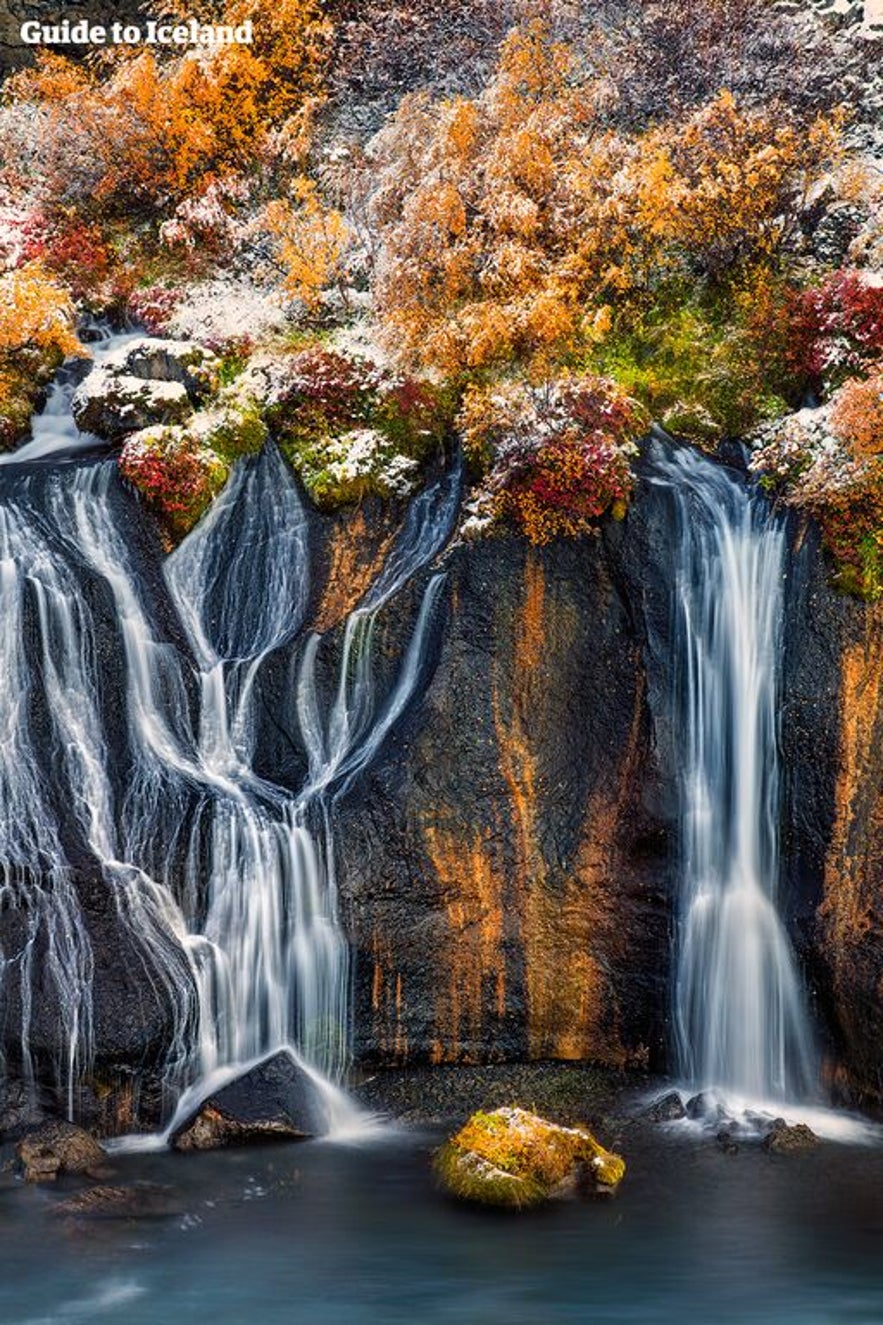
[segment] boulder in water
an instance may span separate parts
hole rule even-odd
[[[623,1158],[603,1148],[585,1127],[562,1127],[518,1107],[503,1107],[490,1112],[479,1112],[435,1154],[434,1169],[445,1188],[457,1198],[487,1205],[520,1209],[581,1191],[612,1194],[625,1174]]]
[[[645,1110],[643,1116],[651,1121],[659,1123],[681,1120],[687,1116],[687,1111],[678,1092],[670,1091],[653,1101]]]
[[[61,1174],[103,1173],[107,1154],[90,1133],[72,1123],[50,1121],[25,1137],[17,1146],[17,1154],[26,1182],[54,1181]]]
[[[807,1124],[801,1123],[790,1125],[782,1118],[774,1120],[764,1140],[764,1147],[771,1153],[784,1155],[805,1154],[814,1151],[820,1144],[819,1139]]]
[[[724,1113],[717,1098],[709,1092],[702,1092],[688,1099],[685,1108],[686,1116],[692,1120],[702,1120],[710,1122],[716,1122],[724,1120]]]
[[[209,1150],[232,1145],[245,1145],[273,1141],[305,1140],[324,1130],[323,1112],[316,1083],[288,1052],[280,1051],[207,1097],[189,1118],[172,1134],[171,1145],[179,1151]]]

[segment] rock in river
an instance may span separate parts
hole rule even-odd
[[[560,1126],[517,1107],[503,1107],[488,1113],[478,1112],[472,1116],[464,1127],[436,1153],[434,1169],[445,1188],[454,1196],[477,1203],[519,1209],[582,1191],[609,1194],[615,1191],[625,1172],[623,1158],[603,1148],[586,1128]]]
[[[29,1134],[18,1144],[17,1153],[26,1182],[54,1181],[57,1176],[66,1173],[100,1173],[106,1162],[106,1153],[94,1138],[84,1129],[67,1122],[49,1122]]]
[[[244,1145],[277,1140],[304,1140],[324,1130],[323,1112],[317,1086],[309,1075],[288,1051],[281,1051],[257,1065],[204,1100],[190,1117],[172,1134],[171,1143],[179,1151],[209,1150],[231,1145]]]
[[[801,1123],[790,1125],[780,1118],[773,1122],[764,1140],[764,1147],[772,1153],[789,1155],[809,1153],[817,1148],[820,1143],[818,1138],[808,1125]]]

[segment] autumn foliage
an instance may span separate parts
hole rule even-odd
[[[631,465],[637,439],[650,423],[641,408],[609,381],[584,375],[534,387],[523,382],[502,384],[490,389],[472,388],[467,391],[459,420],[468,457],[486,472],[479,501],[488,522],[510,517],[533,544],[543,544],[558,536],[573,536],[589,532],[605,512],[623,515],[633,484]]]
[[[698,291],[727,284],[750,268],[773,263],[793,233],[811,185],[829,164],[836,150],[837,124],[820,116],[805,130],[782,113],[744,110],[725,92],[678,124],[663,125],[626,137],[605,128],[606,84],[580,81],[574,50],[552,40],[544,24],[535,20],[510,35],[503,46],[497,71],[480,97],[438,103],[419,93],[405,100],[392,126],[380,135],[374,165],[379,175],[373,214],[385,237],[376,280],[376,300],[397,344],[416,362],[449,372],[470,373],[519,362],[533,377],[590,348],[658,295],[665,284],[689,279]]]
[[[36,261],[0,277],[0,441],[7,445],[16,439],[26,424],[40,388],[67,355],[85,353],[73,329],[74,306],[66,290]]]

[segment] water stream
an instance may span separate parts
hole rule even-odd
[[[674,1004],[678,1068],[691,1088],[724,1096],[728,1108],[769,1107],[818,1101],[818,1074],[804,991],[778,904],[779,854],[779,720],[786,537],[783,524],[766,500],[731,471],[682,448],[657,462],[659,475],[670,486],[677,511],[679,533],[674,598],[679,764],[681,795],[681,892]]]
[[[146,975],[171,1007],[173,1023],[165,1071],[169,1111],[182,1091],[219,1080],[281,1047],[290,1047],[323,1086],[330,1128],[349,1123],[346,1098],[336,1086],[346,1066],[349,1041],[349,951],[339,921],[334,802],[373,759],[419,687],[441,575],[423,576],[410,636],[392,670],[376,666],[378,628],[385,605],[432,562],[450,534],[458,498],[458,477],[449,473],[416,498],[383,567],[343,627],[342,639],[304,633],[312,583],[307,518],[293,474],[272,444],[258,457],[239,462],[221,498],[155,576],[146,575],[132,500],[120,483],[114,461],[78,461],[77,452],[94,449],[96,440],[77,432],[70,410],[74,382],[63,372],[35,424],[33,441],[8,458],[0,486],[0,662],[7,682],[0,697],[0,816],[3,906],[14,914],[0,964],[6,1016],[19,1017],[24,1078],[35,1082],[32,1024],[35,1001],[64,1028],[65,1049],[54,1070],[72,1111],[77,1083],[86,1075],[93,1055],[93,947],[77,888],[84,856],[103,881]],[[276,656],[290,679],[277,722],[305,752],[303,784],[285,787],[256,770],[262,670]]]

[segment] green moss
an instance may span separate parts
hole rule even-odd
[[[217,424],[205,436],[205,443],[227,462],[232,461],[243,456],[258,453],[270,435],[258,404],[254,401],[248,401],[222,410]]]
[[[504,1107],[491,1112],[478,1111],[436,1154],[433,1165],[438,1178],[452,1195],[472,1202],[520,1209],[547,1200],[578,1185],[586,1174],[597,1190],[614,1191],[626,1170],[622,1158],[604,1149],[584,1127],[562,1127],[517,1107]]]
[[[439,1149],[434,1158],[434,1169],[438,1178],[449,1193],[459,1199],[493,1207],[519,1210],[540,1204],[549,1198],[548,1190],[539,1181],[507,1172],[475,1156],[466,1156],[454,1142],[448,1142]]]
[[[605,339],[591,350],[586,365],[617,381],[674,434],[702,445],[713,445],[724,437],[743,436],[760,422],[786,413],[789,407],[764,375],[765,365],[743,323],[743,314],[726,292],[709,292],[677,283],[659,291],[652,307],[624,315]]]

